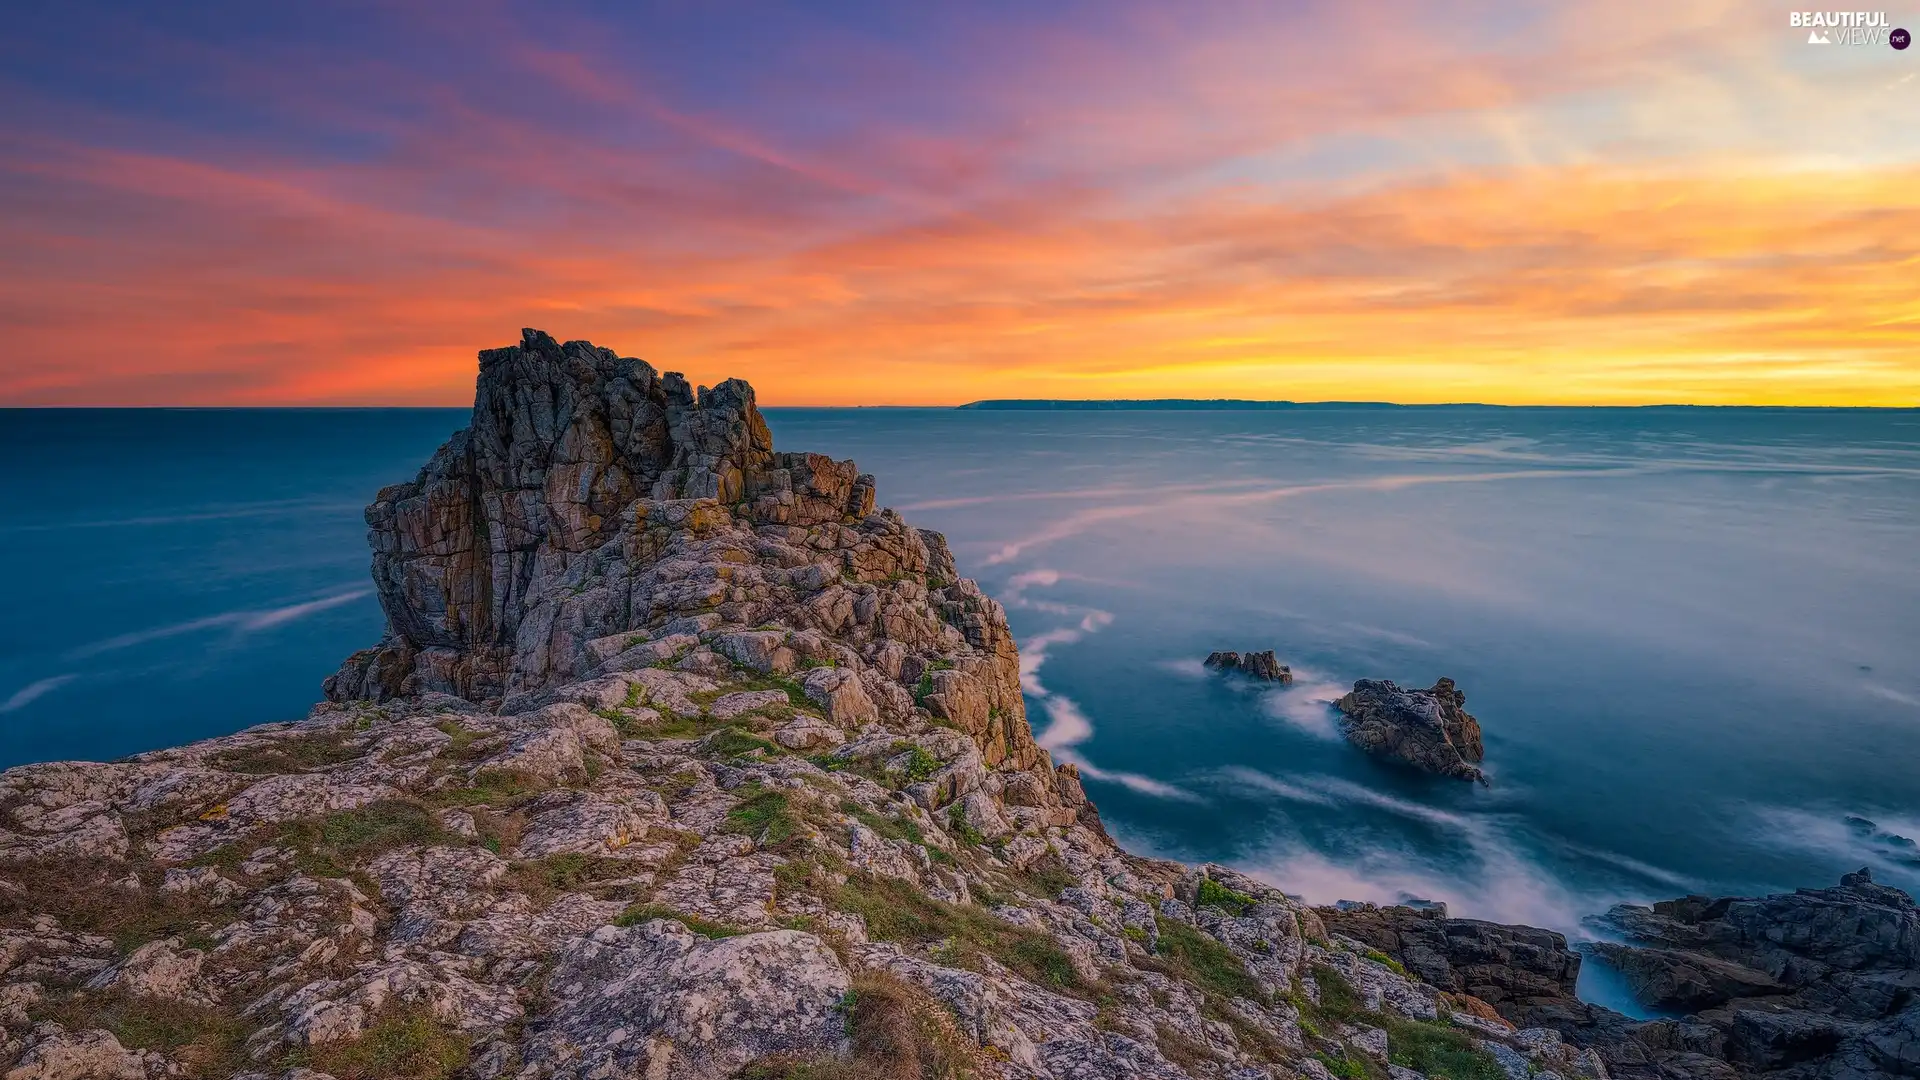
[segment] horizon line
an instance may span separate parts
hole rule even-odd
[[[1920,402],[1902,405],[1863,405],[1760,403],[1710,403],[1675,401],[1635,403],[1511,403],[1470,401],[1420,402],[1350,399],[1315,400],[1219,398],[1000,398],[945,404],[758,403],[761,409],[866,409],[1004,412],[1094,411],[1282,411],[1293,408],[1439,409],[1443,408],[1597,410],[1693,409],[1910,412],[1920,411]],[[427,405],[389,404],[185,405],[101,405],[79,404],[24,405],[0,404],[0,412],[165,411],[334,411],[471,411],[471,404]]]

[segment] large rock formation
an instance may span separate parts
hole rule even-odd
[[[1920,1076],[1920,912],[1907,892],[1874,883],[1866,868],[1843,876],[1838,886],[1753,898],[1691,896],[1646,907],[1615,906],[1601,922],[1626,938],[1626,943],[1595,943],[1595,954],[1622,973],[1636,996],[1650,1007],[1687,1012],[1714,1031],[1729,1061],[1746,1074],[1812,1077]]]
[[[1457,689],[1451,679],[1443,677],[1430,689],[1402,689],[1390,680],[1358,680],[1351,692],[1334,702],[1342,716],[1341,727],[1347,739],[1366,751],[1399,760],[1427,772],[1486,784],[1487,778],[1478,765],[1485,757],[1478,721],[1464,710],[1465,694]]]
[[[1511,1022],[1540,1027],[1564,1003],[1575,998],[1582,957],[1570,950],[1564,935],[1548,930],[1448,917],[1445,904],[1419,908],[1345,905],[1319,910],[1323,921],[1332,931],[1346,935],[1399,960],[1414,976],[1445,991],[1472,996],[1489,1003]],[[1545,1008],[1548,1014],[1536,1015],[1535,1010]]]
[[[110,763],[50,762],[0,773],[0,1074],[11,1080],[190,1077],[289,1080],[402,1076],[475,1080],[887,1076],[1084,1080],[1362,1076],[1435,1060],[1592,1078],[1598,1065],[1552,1033],[1450,1023],[1443,993],[1377,960],[1277,889],[1218,867],[1192,868],[1129,856],[1107,838],[1070,765],[1056,769],[1029,732],[1003,610],[957,573],[944,540],[874,508],[874,484],[849,462],[774,451],[745,383],[703,390],[608,351],[528,331],[519,346],[484,353],[473,420],[411,482],[383,490],[367,513],[387,635],[344,665],[309,718]]]
[[[1362,907],[1318,911],[1326,927],[1384,952],[1432,985],[1485,1000],[1514,1025],[1555,1029],[1572,1043],[1597,1051],[1615,1078],[1757,1077],[1769,1080],[1849,1080],[1920,1075],[1920,914],[1908,893],[1874,883],[1865,869],[1844,876],[1838,887],[1751,898],[1686,897],[1645,907],[1618,905],[1596,924],[1625,941],[1597,941],[1584,947],[1623,976],[1640,1003],[1676,1016],[1639,1022],[1574,997],[1579,962],[1558,933],[1447,918],[1443,910]]]

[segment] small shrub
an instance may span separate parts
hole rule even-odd
[[[1236,916],[1243,915],[1257,903],[1252,896],[1224,885],[1207,876],[1200,879],[1198,890],[1198,903],[1203,906],[1210,905]]]
[[[940,769],[941,762],[923,747],[916,744],[901,748],[906,753],[907,761],[900,771],[905,783],[916,783],[925,781]]]
[[[1407,972],[1404,966],[1397,960],[1378,950],[1369,950],[1364,954],[1367,958],[1383,965],[1403,977],[1407,977]]]
[[[985,835],[967,821],[963,809],[958,802],[949,807],[948,818],[948,830],[969,845],[978,847],[985,844]]]
[[[969,1048],[944,1007],[920,989],[882,972],[862,972],[854,977],[851,990],[842,1003],[847,1044],[846,1056],[819,1055],[801,1058],[785,1055],[755,1061],[738,1075],[744,1080],[912,1080],[972,1077]]]
[[[1053,900],[1065,889],[1079,885],[1079,881],[1058,858],[1050,857],[1033,864],[1019,877],[1024,890],[1043,899]]]

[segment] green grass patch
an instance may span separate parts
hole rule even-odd
[[[773,756],[781,755],[785,751],[775,744],[737,727],[726,727],[708,737],[705,743],[706,751],[722,758],[735,758],[757,752]]]
[[[903,815],[882,816],[850,800],[844,800],[838,805],[841,811],[885,838],[903,840],[919,845],[925,846],[924,834],[915,822]]]
[[[916,744],[903,743],[895,743],[892,749],[896,755],[905,754],[907,759],[905,763],[896,770],[905,783],[917,783],[929,779],[941,766],[941,762],[924,748]]]
[[[81,992],[56,1001],[43,1001],[30,1008],[31,1020],[57,1022],[72,1032],[104,1027],[127,1048],[155,1051],[173,1057],[191,1070],[189,1075],[226,1077],[246,1068],[245,1041],[252,1028],[241,1019],[214,1008],[157,998],[114,992]]]
[[[467,1066],[471,1057],[471,1040],[445,1021],[438,1020],[422,1007],[408,1006],[385,1011],[356,1039],[310,1046],[299,1054],[300,1063],[343,1080],[448,1080]]]
[[[524,892],[537,903],[543,904],[562,893],[588,890],[598,883],[634,877],[637,868],[633,862],[580,853],[560,853],[540,859],[514,863],[503,883],[517,891]]]
[[[1320,1015],[1337,1022],[1348,1022],[1366,1011],[1364,999],[1348,980],[1335,969],[1326,965],[1315,965],[1310,973],[1319,991],[1319,1000],[1315,1010]]]
[[[793,678],[736,667],[736,676],[732,682],[713,693],[714,697],[745,691],[777,690],[786,693],[790,705],[799,708],[811,708],[812,704],[801,682]]]
[[[1036,862],[1017,874],[1017,882],[1023,891],[1043,899],[1055,900],[1064,889],[1080,885],[1079,879],[1071,873],[1057,857],[1050,856]]]
[[[1421,1072],[1433,1080],[1504,1080],[1504,1071],[1490,1053],[1476,1047],[1467,1032],[1447,1024],[1382,1017],[1380,1023],[1388,1033],[1389,1059],[1392,1063]]]
[[[350,732],[328,731],[276,739],[270,742],[219,753],[209,759],[209,765],[232,772],[256,775],[267,775],[306,772],[354,760],[362,755],[362,749],[354,745]]]
[[[763,848],[775,848],[796,836],[801,824],[793,812],[788,794],[752,786],[744,787],[741,801],[728,812],[723,831],[752,838],[756,845]]]
[[[1041,986],[1090,1000],[1102,989],[1080,976],[1065,951],[1046,933],[1018,926],[971,905],[950,904],[928,896],[907,883],[880,876],[856,875],[839,887],[833,901],[836,908],[862,915],[872,938],[903,943],[944,942],[943,951],[951,962],[966,967],[975,956],[986,955]]]
[[[1336,1056],[1322,1052],[1316,1052],[1314,1056],[1322,1062],[1330,1073],[1341,1080],[1373,1080],[1376,1071],[1363,1056],[1346,1054]]]
[[[1235,916],[1242,916],[1255,905],[1256,901],[1252,896],[1222,884],[1208,877],[1202,877],[1199,883],[1197,900],[1200,906],[1212,906]]]
[[[1180,921],[1161,918],[1158,922],[1158,941],[1154,954],[1136,962],[1171,977],[1185,980],[1211,992],[1228,997],[1243,997],[1258,1001],[1266,1000],[1267,995],[1264,987],[1226,947],[1199,929]]]
[[[442,788],[425,793],[424,802],[435,807],[465,807],[479,805],[498,807],[514,804],[547,789],[547,785],[539,779],[518,771],[498,769],[481,769],[463,786]]]
[[[462,842],[442,829],[423,805],[399,800],[383,800],[359,808],[289,823],[281,829],[280,840],[296,852],[296,861],[302,871],[317,877],[345,877],[351,868],[380,853],[398,848]]]
[[[164,937],[204,938],[206,931],[232,921],[232,905],[213,905],[203,893],[162,893],[151,875],[142,888],[126,888],[120,883],[134,870],[128,863],[101,858],[68,856],[0,863],[0,880],[15,887],[0,890],[0,925],[23,926],[42,914],[55,916],[66,930],[110,938],[122,954]]]
[[[680,922],[695,934],[712,939],[718,939],[740,935],[749,932],[743,928],[729,924],[707,920],[657,903],[637,903],[630,906],[615,919],[615,925],[623,927],[635,926],[656,919],[665,919]]]
[[[1383,965],[1403,977],[1407,977],[1407,972],[1404,966],[1397,960],[1378,950],[1369,950],[1364,954],[1367,958]]]
[[[479,733],[465,728],[455,720],[447,719],[435,724],[436,729],[449,736],[449,745],[442,751],[443,755],[460,755],[479,737]]]

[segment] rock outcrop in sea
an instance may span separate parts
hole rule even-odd
[[[1341,715],[1340,727],[1348,740],[1365,751],[1398,760],[1427,772],[1487,784],[1487,777],[1478,765],[1485,757],[1478,720],[1464,710],[1465,695],[1451,679],[1442,677],[1429,689],[1402,689],[1390,680],[1358,680],[1351,691],[1333,703]]]
[[[1920,912],[1907,892],[1874,883],[1867,869],[1845,875],[1838,886],[1753,898],[1691,896],[1646,907],[1619,905],[1595,923],[1619,940],[1585,945],[1603,963],[1621,973],[1639,1002],[1674,1018],[1639,1021],[1575,998],[1580,959],[1558,933],[1446,917],[1444,910],[1362,907],[1318,912],[1331,933],[1350,937],[1403,964],[1423,982],[1490,1003],[1503,1021],[1525,1028],[1544,1028],[1599,1054],[1615,1080],[1748,1077],[1769,1080],[1860,1080],[1920,1076]]]
[[[1215,651],[1210,653],[1204,662],[1204,666],[1225,671],[1236,671],[1258,680],[1289,684],[1294,680],[1289,666],[1280,664],[1272,650],[1244,653],[1229,651]]]

